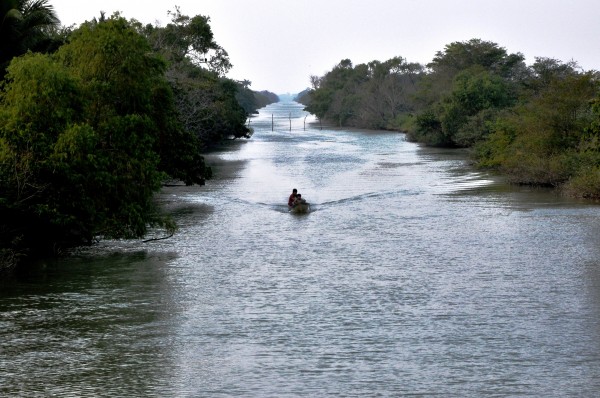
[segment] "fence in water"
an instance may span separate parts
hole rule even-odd
[[[308,129],[321,129],[332,127],[325,124],[315,116],[304,110],[304,105],[295,102],[283,103],[279,102],[275,108],[273,103],[261,109],[258,114],[250,116],[247,120],[248,127],[258,131],[305,131]]]

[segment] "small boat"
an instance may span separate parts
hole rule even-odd
[[[310,204],[308,203],[300,203],[293,206],[289,207],[289,212],[298,214],[311,212],[310,211]]]

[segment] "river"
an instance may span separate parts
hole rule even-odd
[[[216,176],[205,187],[167,187],[157,198],[181,226],[173,238],[145,243],[138,241],[103,241],[0,285],[0,396],[151,397],[484,396],[595,396],[600,390],[600,222],[598,204],[564,198],[549,190],[506,185],[502,179],[470,168],[464,151],[426,148],[407,141],[398,133],[321,128],[296,102],[269,105],[249,122],[256,132],[250,140],[236,141],[207,156]],[[286,200],[294,187],[311,203],[312,212],[302,215],[288,214]]]

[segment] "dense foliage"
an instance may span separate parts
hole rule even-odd
[[[208,18],[201,16],[190,18],[176,11],[167,27],[143,26],[136,21],[127,21],[118,14],[84,23],[75,29],[64,29],[61,37],[56,30],[41,28],[56,20],[45,1],[2,2],[5,21],[2,34],[19,39],[11,44],[15,51],[1,61],[9,62],[0,92],[0,268],[15,264],[23,254],[53,254],[66,247],[89,243],[98,237],[132,238],[142,237],[151,225],[173,230],[174,224],[155,207],[153,196],[166,180],[180,180],[188,184],[203,184],[212,172],[204,163],[202,152],[206,147],[228,138],[249,137],[251,132],[245,124],[249,112],[236,100],[242,85],[222,76],[231,66],[226,52],[214,41]],[[40,7],[47,17],[35,19],[42,27],[30,30],[30,36],[24,34],[25,16]],[[55,48],[45,47],[45,53],[36,52],[43,40],[42,33],[55,44]],[[2,56],[9,54],[3,47]]]
[[[581,71],[574,62],[564,63],[550,58],[537,58],[531,66],[526,65],[522,53],[510,54],[495,43],[473,39],[465,42],[454,42],[435,54],[433,60],[425,66],[409,63],[401,58],[353,66],[350,60],[343,60],[322,77],[312,77],[313,89],[298,97],[308,111],[336,125],[399,130],[406,131],[408,139],[435,146],[464,147],[472,148],[479,166],[500,169],[516,183],[556,186],[562,187],[569,195],[600,198],[600,149],[599,145],[600,101],[597,72]]]
[[[279,102],[279,97],[274,93],[267,91],[252,91],[249,87],[251,83],[246,80],[238,83],[238,88],[236,98],[239,104],[243,107],[247,114],[252,114],[257,113],[257,110],[272,103]]]
[[[538,72],[530,77],[529,84],[522,92],[519,103],[490,123],[490,134],[476,146],[479,161],[482,166],[497,167],[509,175],[514,182],[541,185],[563,186],[570,195],[600,198],[600,149],[598,139],[598,128],[600,117],[598,110],[598,75],[594,72],[577,72],[574,68],[549,60],[538,60],[534,68],[543,71],[543,75]]]
[[[144,234],[148,225],[162,221],[153,207],[152,196],[160,187],[165,175],[159,168],[160,157],[156,147],[172,108],[165,95],[164,62],[150,52],[147,42],[130,28],[125,19],[115,18],[104,22],[83,24],[73,35],[70,42],[53,55],[30,54],[14,59],[8,68],[7,79],[1,97],[0,118],[0,182],[1,186],[0,209],[3,221],[2,242],[5,247],[10,238],[16,249],[37,248],[46,251],[65,245],[90,242],[94,236],[138,237]]]
[[[397,57],[384,62],[374,61],[367,64],[361,64],[353,67],[352,62],[347,59],[342,61],[323,77],[311,77],[313,88],[309,95],[303,95],[300,100],[307,104],[306,110],[323,119],[330,120],[340,126],[357,126],[378,129],[392,128],[400,116],[414,110],[410,99],[415,92],[418,80],[423,71],[423,67],[414,63],[409,63],[403,58]]]
[[[52,6],[48,4],[48,0],[1,0],[0,5],[0,79],[5,75],[7,65],[14,57],[24,54],[28,51],[35,51],[44,52],[53,49],[57,46],[55,33],[59,26],[60,22],[54,12]]]
[[[223,76],[231,67],[227,52],[217,44],[209,24],[210,18],[200,15],[192,17],[183,15],[177,7],[175,11],[170,13],[172,21],[164,27],[150,25],[142,26],[138,25],[138,29],[150,42],[154,50],[163,56],[168,62],[167,78],[174,94],[174,99],[180,121],[186,131],[193,133],[206,148],[227,139],[249,138],[252,132],[245,124],[248,115],[265,105],[261,95],[248,89],[250,82],[236,82]]]

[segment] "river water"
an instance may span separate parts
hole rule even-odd
[[[157,198],[181,226],[173,238],[152,242],[106,241],[0,285],[0,396],[286,397],[351,396],[595,396],[600,389],[600,218],[597,204],[563,198],[550,191],[506,185],[498,178],[471,169],[464,152],[426,148],[406,141],[401,133],[323,129],[295,103],[278,103],[262,109],[250,122],[256,132],[250,141],[237,141],[206,157],[216,176],[203,187],[169,187]],[[311,213],[303,215],[289,214],[285,201],[295,186],[312,205]]]

